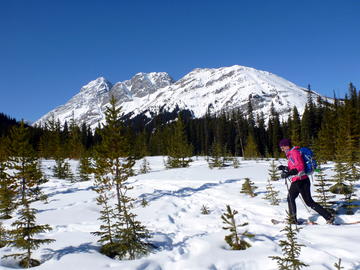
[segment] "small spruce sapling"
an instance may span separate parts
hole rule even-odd
[[[280,175],[278,171],[277,167],[274,160],[272,160],[271,164],[270,162],[270,167],[268,171],[269,172],[270,180],[272,181],[276,181],[280,180]]]
[[[78,170],[80,181],[89,181],[92,173],[93,171],[92,161],[89,155],[88,154],[84,154],[86,155],[81,156],[78,168]]]
[[[141,174],[145,174],[150,172],[151,170],[150,165],[146,158],[144,157],[140,166],[140,168],[139,173]]]
[[[335,263],[334,265],[337,270],[340,270],[345,268],[341,266],[341,258],[339,258],[338,263]]]
[[[235,168],[239,168],[240,166],[240,162],[238,158],[237,157],[233,157],[233,167]]]
[[[225,236],[225,240],[230,246],[232,250],[244,250],[252,246],[251,245],[251,244],[244,240],[244,238],[250,238],[250,239],[254,237],[255,236],[247,231],[246,231],[240,234],[237,229],[238,227],[242,227],[248,225],[248,223],[244,223],[240,225],[237,225],[235,220],[235,216],[239,212],[235,210],[232,210],[230,206],[228,204],[226,207],[226,213],[224,213],[221,217],[225,226],[222,228],[225,230],[229,230],[230,234]]]
[[[329,210],[330,210],[333,204],[334,203],[330,200],[336,198],[334,197],[336,196],[331,194],[329,188],[331,185],[327,179],[325,174],[322,168],[320,167],[319,167],[316,172],[315,177],[316,181],[315,181],[314,185],[316,188],[315,190],[317,194],[313,196],[317,199],[318,203],[325,208]]]
[[[297,233],[301,230],[297,227],[291,223],[291,216],[287,211],[287,223],[284,229],[280,230],[285,232],[287,240],[280,240],[279,246],[282,248],[283,257],[277,256],[270,256],[271,260],[276,260],[280,270],[299,270],[304,267],[307,267],[308,265],[300,261],[299,258],[301,251],[301,247],[305,245],[297,243]]]
[[[56,164],[55,165],[53,168],[53,176],[58,178],[61,179],[72,179],[73,177],[73,175],[70,168],[70,164],[63,158],[62,157],[58,157],[55,161]]]
[[[270,179],[268,179],[268,182],[266,188],[267,191],[265,197],[264,195],[264,199],[265,199],[269,200],[271,205],[279,205],[280,200],[279,199],[278,197],[279,191],[276,191],[274,188]]]
[[[149,204],[147,200],[143,197],[141,202],[141,206],[145,208],[147,205],[148,207],[148,203]]]
[[[210,214],[210,209],[205,205],[203,205],[201,209],[201,213],[202,215],[206,215]]]
[[[258,195],[255,193],[255,189],[257,189],[257,188],[254,184],[249,178],[245,178],[245,182],[242,184],[242,188],[240,192],[241,193],[249,195],[252,197],[254,197]]]

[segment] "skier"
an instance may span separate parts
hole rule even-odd
[[[281,177],[284,178],[292,177],[287,199],[290,217],[293,224],[298,224],[296,213],[296,205],[295,201],[299,194],[300,193],[306,205],[312,208],[324,218],[328,224],[333,224],[335,217],[329,212],[313,200],[311,196],[310,187],[310,181],[308,176],[304,173],[305,166],[304,161],[299,150],[300,148],[296,146],[291,148],[291,141],[288,139],[282,139],[279,144],[281,151],[285,152],[286,156],[288,160],[288,166],[279,165],[278,169],[282,171]]]

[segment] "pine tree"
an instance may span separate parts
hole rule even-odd
[[[209,168],[221,168],[225,166],[224,160],[225,152],[224,154],[224,149],[220,142],[217,140],[215,140],[212,145],[211,150],[211,156],[208,161]]]
[[[270,162],[270,167],[268,171],[269,172],[269,176],[271,181],[276,181],[280,180],[280,176],[276,165],[274,160],[272,160],[271,164]]]
[[[297,111],[297,107],[294,106],[293,110],[291,126],[291,141],[293,144],[294,145],[300,145],[301,143],[301,122],[298,110]]]
[[[68,151],[68,157],[72,159],[79,159],[82,155],[85,149],[84,150],[84,145],[82,144],[81,131],[79,127],[78,125],[77,127],[74,117],[74,113],[73,115],[70,122],[69,132],[69,136],[67,141]]]
[[[20,258],[20,265],[24,268],[29,268],[35,266],[37,266],[41,263],[31,258],[32,252],[35,249],[39,248],[41,245],[49,243],[56,241],[52,239],[36,238],[34,239],[35,235],[49,231],[53,230],[48,224],[44,225],[40,225],[36,224],[36,209],[30,207],[30,203],[26,197],[22,202],[22,208],[19,212],[19,215],[17,220],[10,225],[16,228],[8,231],[10,241],[9,239],[6,244],[26,251],[23,253],[18,253],[4,256],[5,258],[8,257]]]
[[[285,227],[282,231],[286,233],[287,240],[280,240],[280,244],[279,244],[282,249],[283,257],[277,256],[270,256],[271,259],[276,260],[279,268],[279,270],[299,270],[304,267],[309,266],[302,262],[298,259],[300,255],[301,251],[302,244],[297,243],[297,234],[300,230],[300,228],[294,228],[294,226],[291,222],[291,217],[288,212],[288,222]]]
[[[98,196],[96,200],[98,205],[102,207],[100,211],[100,217],[98,218],[102,223],[100,226],[99,231],[93,232],[91,233],[101,238],[97,241],[103,244],[101,247],[100,252],[112,258],[114,258],[117,254],[116,250],[117,246],[116,242],[116,228],[114,225],[115,214],[114,213],[114,207],[111,206],[109,201],[115,196],[111,191],[112,186],[110,183],[111,180],[109,178],[101,177],[101,174],[99,172],[99,166],[98,168],[98,174],[96,175],[95,186],[94,190],[97,192]]]
[[[260,156],[256,143],[254,137],[250,134],[247,139],[247,143],[245,147],[244,158],[248,159],[253,158],[259,158]]]
[[[151,170],[150,165],[145,156],[142,160],[142,164],[141,162],[139,173],[141,174],[145,174],[150,172]]]
[[[148,207],[148,203],[149,204],[147,200],[143,197],[141,201],[141,206],[145,208],[147,205]]]
[[[53,176],[58,178],[61,179],[68,179],[72,180],[73,179],[73,175],[71,171],[71,168],[69,163],[64,157],[58,156],[55,160],[55,164],[53,168]]]
[[[206,215],[210,214],[210,210],[206,205],[202,205],[201,210],[201,214]]]
[[[241,193],[249,195],[252,197],[254,197],[258,195],[254,192],[257,188],[254,184],[249,178],[245,178],[245,182],[242,184],[242,188],[240,192]]]
[[[22,121],[19,127],[14,127],[11,131],[10,137],[11,145],[11,167],[13,171],[13,176],[17,182],[17,193],[20,195],[18,205],[21,205],[17,219],[12,224],[13,229],[9,230],[9,239],[6,244],[26,251],[23,253],[11,254],[4,257],[10,257],[21,258],[20,263],[21,266],[26,268],[39,265],[39,262],[31,258],[32,250],[37,249],[40,245],[52,242],[52,239],[35,239],[35,235],[51,230],[50,225],[40,225],[36,224],[36,209],[32,208],[30,203],[39,197],[45,198],[41,195],[41,191],[39,188],[35,193],[33,189],[38,187],[43,178],[41,171],[39,169],[39,165],[33,149],[28,140],[28,128],[25,128],[24,124]]]
[[[233,157],[232,161],[233,159],[233,167],[235,168],[239,168],[240,166],[240,162],[238,158],[237,157]]]
[[[235,216],[239,212],[235,210],[232,210],[230,206],[228,204],[226,207],[226,213],[224,213],[221,217],[225,226],[222,228],[225,230],[229,230],[230,234],[225,236],[225,241],[228,243],[232,250],[244,250],[252,246],[251,245],[251,244],[246,241],[245,238],[250,238],[250,239],[254,237],[255,236],[247,231],[240,233],[238,231],[238,227],[248,226],[248,223],[244,223],[240,225],[237,225],[235,220]]]
[[[38,195],[37,191],[40,184],[46,181],[40,169],[40,164],[35,152],[29,142],[29,130],[25,127],[22,121],[19,127],[13,127],[10,132],[10,151],[9,166],[12,171],[12,177],[14,178],[16,190],[17,194],[21,196],[21,200],[23,200],[27,192],[29,192],[33,195],[32,200],[36,199],[34,195]]]
[[[52,115],[49,119],[45,124],[44,132],[40,139],[39,146],[40,151],[40,155],[45,158],[55,158],[60,149],[61,143],[60,133],[61,131],[60,123],[59,122],[55,120],[54,114],[52,114]]]
[[[336,139],[335,140],[337,127],[334,125],[335,119],[335,114],[334,110],[330,108],[326,108],[323,116],[323,120],[321,124],[321,128],[318,134],[316,141],[316,148],[317,158],[318,162],[323,163],[334,159],[335,151],[336,143],[335,145]]]
[[[188,142],[186,136],[184,124],[182,119],[181,114],[178,114],[178,119],[175,123],[174,127],[172,130],[173,135],[169,138],[168,153],[169,156],[167,162],[167,167],[170,168],[188,167],[191,160],[190,158],[192,154],[193,150],[192,146]]]
[[[3,226],[1,222],[0,223],[0,248],[4,247],[4,245],[5,247],[8,239],[7,236],[7,232]]]
[[[344,269],[345,268],[341,266],[341,258],[339,258],[338,262],[334,264],[335,268],[338,270]]]
[[[96,148],[94,173],[96,177],[95,190],[98,194],[97,202],[102,208],[100,219],[103,223],[100,228],[100,231],[94,233],[102,238],[98,241],[102,243],[101,251],[110,257],[122,259],[126,258],[130,259],[134,259],[148,252],[148,245],[145,241],[149,236],[147,229],[136,219],[136,215],[130,211],[134,206],[134,199],[126,195],[132,188],[126,181],[133,173],[134,159],[130,155],[130,145],[128,139],[124,134],[124,129],[123,124],[119,121],[120,117],[121,108],[116,108],[116,101],[113,96],[110,101],[110,105],[105,112],[105,118],[106,122],[103,128],[100,132],[101,136],[101,142]],[[110,205],[110,199],[115,198],[116,203],[115,206]]]
[[[92,164],[92,160],[88,153],[86,153],[81,156],[78,168],[79,175],[80,181],[86,181],[90,180],[92,172],[93,172]]]
[[[10,219],[12,213],[16,207],[15,200],[16,194],[17,196],[16,189],[16,183],[14,178],[9,175],[7,171],[9,167],[9,166],[8,162],[4,160],[0,160],[0,219]]]
[[[267,191],[265,196],[264,199],[266,199],[270,201],[271,205],[279,205],[280,200],[279,199],[278,197],[279,191],[276,191],[273,186],[272,183],[271,179],[268,179],[268,182],[266,188]]]
[[[315,190],[317,194],[313,196],[317,199],[318,203],[325,208],[329,210],[330,210],[333,204],[334,203],[330,200],[336,197],[335,196],[330,194],[330,190],[329,188],[331,185],[327,179],[325,174],[323,170],[319,165],[315,174],[315,180],[316,178],[314,185],[316,188]]]
[[[144,225],[143,225],[136,219],[136,215],[131,212],[133,205],[134,199],[126,195],[127,191],[131,188],[125,185],[120,188],[121,193],[121,205],[117,205],[117,207],[121,207],[121,212],[117,212],[117,221],[116,226],[118,227],[116,237],[118,238],[117,247],[117,257],[120,259],[128,259],[132,260],[140,257],[147,254],[149,251],[149,245],[143,241],[150,237],[149,232]]]

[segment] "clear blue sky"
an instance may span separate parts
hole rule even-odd
[[[168,72],[176,81],[195,68],[212,68],[235,65],[243,65],[272,72],[301,86],[311,84],[312,88],[324,95],[333,96],[334,90],[338,97],[343,97],[347,91],[348,83],[353,82],[360,90],[360,0],[237,0],[232,1],[190,0],[138,0],[134,1],[128,0],[70,0],[0,0],[0,111],[18,119],[34,121],[55,107],[63,104],[80,90],[81,86],[102,75],[113,83],[129,79],[138,72]]]

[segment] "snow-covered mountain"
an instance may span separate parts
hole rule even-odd
[[[42,124],[53,116],[61,122],[69,121],[73,117],[78,124],[85,122],[93,127],[104,120],[104,112],[111,96],[114,95],[125,114],[131,117],[143,115],[149,118],[160,111],[172,112],[176,110],[188,110],[196,117],[202,117],[207,111],[218,113],[224,110],[228,111],[238,108],[242,109],[246,112],[247,102],[251,100],[255,114],[262,112],[268,116],[272,102],[280,115],[286,116],[295,105],[302,114],[307,100],[307,93],[306,89],[269,72],[257,70],[253,68],[236,65],[235,66],[212,69],[195,69],[176,82],[166,72],[154,73],[139,73],[129,80],[112,85],[109,81],[102,77],[95,80],[82,87],[79,93],[72,98],[65,104],[58,107],[37,120],[34,124]],[[315,97],[320,95],[314,92]]]

